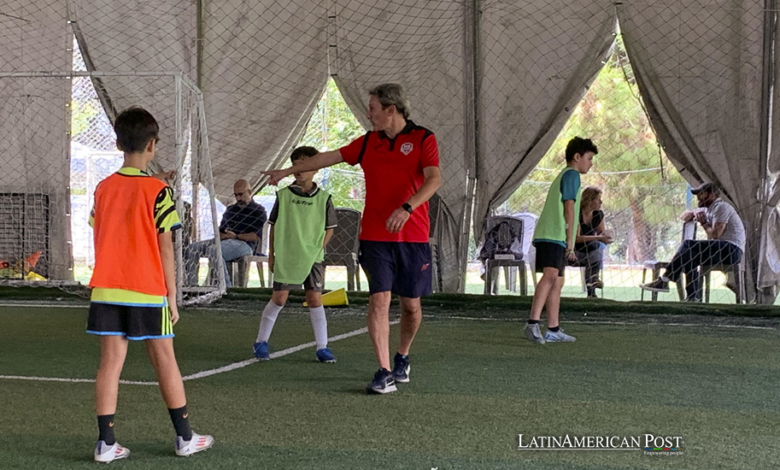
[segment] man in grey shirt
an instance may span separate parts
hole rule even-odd
[[[670,262],[664,275],[650,283],[640,285],[644,289],[657,292],[669,292],[668,283],[677,281],[684,272],[686,276],[687,301],[701,301],[701,293],[699,267],[703,265],[737,265],[742,259],[745,247],[745,229],[739,216],[731,205],[719,198],[719,189],[711,183],[705,183],[691,191],[698,199],[699,210],[685,212],[682,217],[685,222],[693,220],[699,223],[707,234],[707,240],[688,240],[683,243]]]

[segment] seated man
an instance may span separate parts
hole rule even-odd
[[[739,216],[731,205],[719,198],[719,190],[711,183],[706,183],[691,191],[697,198],[700,209],[684,212],[681,218],[686,222],[694,220],[700,224],[707,234],[707,240],[688,240],[684,242],[670,262],[664,275],[650,283],[640,285],[644,289],[657,292],[669,292],[668,283],[677,281],[683,272],[686,274],[687,301],[701,301],[701,291],[698,268],[702,265],[729,265],[738,264],[742,258],[745,246],[745,229]]]
[[[222,255],[225,267],[224,272],[227,286],[231,287],[232,283],[226,267],[226,263],[248,255],[253,255],[257,246],[261,243],[263,227],[267,219],[266,211],[263,207],[253,201],[250,186],[247,181],[242,179],[237,181],[234,185],[234,195],[236,199],[236,204],[228,206],[222,218],[219,229]],[[185,250],[187,285],[194,286],[198,285],[198,270],[200,257],[209,257],[211,267],[216,266],[216,246],[213,240],[206,240],[193,243]]]

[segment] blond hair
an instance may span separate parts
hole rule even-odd
[[[583,208],[589,207],[602,193],[602,191],[600,188],[593,186],[589,186],[582,191],[580,207]]]

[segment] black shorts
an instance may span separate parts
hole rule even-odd
[[[322,263],[315,263],[312,267],[310,273],[304,281],[303,286],[303,290],[322,293],[324,284],[324,277],[325,269]],[[301,289],[301,284],[292,284],[273,282],[273,291],[288,291]]]
[[[559,272],[558,277],[564,277],[565,268],[567,264],[566,253],[566,248],[557,243],[551,242],[545,242],[540,241],[532,243],[536,249],[536,259],[535,264],[537,273],[542,273],[544,269],[550,267],[558,269]]]
[[[397,295],[408,298],[417,298],[432,294],[432,278],[431,251],[429,243],[367,241],[361,239],[359,261],[368,279],[370,294],[389,291]]]
[[[87,333],[98,335],[124,336],[129,340],[140,340],[170,338],[174,337],[170,310],[168,306],[158,307],[147,307],[91,302],[90,307],[87,328]]]

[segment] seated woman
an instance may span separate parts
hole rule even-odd
[[[582,191],[579,220],[580,224],[578,234],[575,240],[575,253],[577,257],[577,263],[569,263],[574,266],[584,267],[585,271],[587,297],[596,297],[595,289],[603,289],[603,283],[599,278],[599,273],[602,269],[603,259],[603,244],[613,243],[612,237],[605,233],[604,214],[600,209],[602,202],[601,197],[602,191],[598,188],[591,186]]]

